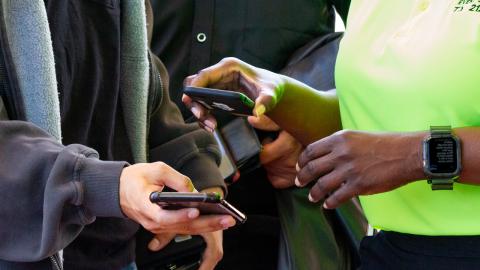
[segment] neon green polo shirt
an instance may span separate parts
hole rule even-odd
[[[480,126],[480,0],[352,0],[346,32],[340,48],[336,70],[336,81],[340,104],[342,123],[345,129],[400,132],[427,131],[431,125],[449,125],[453,127]],[[432,191],[426,181],[417,181],[387,193],[361,197],[361,202],[369,222],[375,227],[384,230],[424,235],[480,235],[480,186],[455,183],[453,191]]]

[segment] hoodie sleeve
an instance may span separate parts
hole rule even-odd
[[[80,232],[85,225],[93,222],[96,216],[123,217],[119,203],[119,179],[122,169],[129,164],[122,162],[99,161],[97,152],[82,145],[63,146],[41,129],[30,123],[18,121],[0,121],[0,259],[20,262],[37,261],[49,256],[68,245]]]
[[[155,85],[153,79],[150,91],[154,92],[153,105],[153,111],[150,118],[149,141],[150,148],[149,161],[162,161],[168,164],[177,170],[191,178],[197,190],[201,190],[212,187],[221,187],[226,195],[226,186],[218,168],[220,160],[220,152],[217,144],[213,136],[208,132],[200,128],[197,123],[187,124],[185,123],[177,106],[170,100],[168,88],[168,78],[165,67],[155,55],[151,52],[152,72],[152,76],[157,76],[162,80]]]

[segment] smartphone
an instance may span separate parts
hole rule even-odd
[[[152,192],[150,195],[150,201],[157,204],[163,208],[169,210],[176,210],[184,208],[198,208],[201,214],[231,215],[238,223],[244,223],[247,219],[246,215],[234,207],[225,200],[217,193],[200,193],[178,192]]]
[[[206,107],[207,109],[221,111],[240,116],[247,116],[252,115],[254,106],[255,103],[248,97],[245,94],[237,92],[224,90],[208,88],[192,87],[185,87],[184,94]]]

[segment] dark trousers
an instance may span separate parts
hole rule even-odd
[[[361,266],[360,270],[410,270],[414,269],[457,270],[463,270],[480,269],[480,236],[424,236],[404,234],[392,232],[381,232],[373,236],[365,237],[362,241],[360,248]]]

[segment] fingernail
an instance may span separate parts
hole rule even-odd
[[[261,104],[255,108],[255,114],[258,118],[259,117],[265,113],[266,112],[266,108],[265,105]]]
[[[187,216],[191,219],[197,218],[199,215],[199,211],[196,209],[191,209],[190,211],[189,209]]]
[[[200,118],[200,110],[196,107],[192,107],[191,110],[194,115],[196,118]]]
[[[325,209],[330,209],[328,205],[327,206],[326,202],[324,202],[323,207]]]
[[[300,168],[297,162],[296,165],[296,171],[299,172],[300,170]]]
[[[149,243],[148,247],[150,250],[155,251],[159,249],[160,247],[160,243],[161,245],[160,241],[159,241],[155,238]]]
[[[314,203],[319,202],[315,200],[311,195],[310,193],[308,196],[309,201]]]
[[[235,225],[235,220],[234,222],[232,218],[225,218],[221,219],[220,223],[224,228],[228,228],[234,225]]]
[[[299,181],[297,176],[295,179],[295,185],[298,187],[303,187]]]

